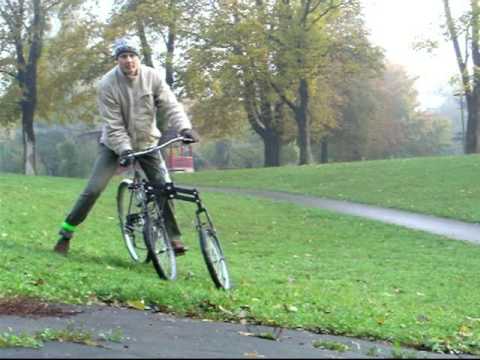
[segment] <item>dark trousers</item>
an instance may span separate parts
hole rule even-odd
[[[97,158],[94,164],[90,178],[85,188],[78,198],[73,208],[65,220],[69,225],[77,226],[83,222],[93,207],[98,198],[104,190],[115,173],[118,166],[118,155],[110,149],[104,145],[100,144]],[[138,160],[149,182],[155,187],[161,186],[164,182],[166,169],[164,161],[159,152],[142,156]],[[164,207],[164,215],[167,231],[172,240],[178,238],[181,234],[174,215],[173,203],[169,200]]]

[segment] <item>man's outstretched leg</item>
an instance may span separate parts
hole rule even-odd
[[[70,245],[70,241],[73,236],[76,226],[83,222],[94,205],[96,201],[105,188],[117,169],[118,156],[111,150],[101,143],[99,149],[99,153],[94,165],[93,170],[87,185],[84,190],[80,195],[72,210],[63,223],[59,231],[60,237],[55,246],[54,251],[63,255],[67,255]]]

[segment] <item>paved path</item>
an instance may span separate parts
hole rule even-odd
[[[444,218],[398,210],[382,208],[375,206],[343,201],[320,198],[283,192],[255,190],[242,189],[236,188],[218,188],[202,187],[201,190],[212,192],[235,193],[274,200],[284,201],[301,205],[329,210],[340,213],[352,215],[398,225],[413,229],[420,230],[447,237],[457,240],[462,240],[480,244],[480,225]]]
[[[114,333],[120,329],[121,333],[120,341],[99,341],[100,346],[85,345],[71,342],[49,342],[39,349],[17,348],[0,349],[0,358],[246,358],[397,358],[401,356],[405,358],[448,358],[455,359],[476,357],[438,354],[407,349],[396,349],[387,343],[367,341],[344,337],[314,334],[306,331],[283,330],[276,341],[261,338],[253,335],[268,332],[274,333],[275,329],[264,327],[197,320],[175,317],[166,314],[120,308],[93,306],[68,306],[81,314],[64,318],[53,317],[36,319],[13,316],[0,316],[1,333],[10,328],[18,333],[23,332],[31,334],[48,328],[54,330],[82,331],[91,333],[94,340],[104,334]],[[349,349],[343,352],[324,350],[313,346],[314,341],[328,341],[346,345]]]
[[[104,341],[100,347],[71,343],[50,342],[38,349],[9,348],[0,350],[0,358],[397,358],[401,357],[414,358],[477,358],[465,355],[460,356],[421,352],[410,349],[395,349],[389,344],[336,336],[314,334],[306,331],[285,330],[278,336],[277,341],[267,340],[255,335],[262,333],[274,333],[276,329],[218,322],[214,322],[174,317],[166,314],[120,308],[92,306],[78,306],[73,308],[81,312],[77,315],[64,318],[52,317],[35,319],[12,316],[0,316],[0,333],[11,331],[17,333],[25,332],[30,334],[47,329],[77,329],[87,330],[98,338],[117,329],[121,330],[122,338],[120,342]],[[291,202],[301,205],[315,207],[368,218],[446,236],[455,239],[480,243],[480,226],[452,220],[359,204],[270,191],[258,191],[239,189],[222,189],[201,187],[202,191],[227,192]],[[348,351],[343,352],[324,350],[314,347],[313,342],[321,340],[344,344],[348,346]]]

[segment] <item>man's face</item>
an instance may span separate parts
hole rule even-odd
[[[139,57],[135,54],[131,52],[124,52],[118,56],[117,61],[118,64],[123,73],[129,76],[133,76],[137,75],[140,64]]]

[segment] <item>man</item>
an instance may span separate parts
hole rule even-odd
[[[129,39],[119,39],[114,46],[114,55],[117,65],[102,77],[98,87],[97,98],[98,109],[103,121],[103,125],[98,154],[90,179],[71,211],[63,223],[59,232],[60,238],[53,250],[63,255],[67,254],[76,226],[83,222],[98,198],[116,171],[118,165],[129,166],[132,160],[127,155],[156,145],[161,135],[156,125],[156,114],[157,106],[165,113],[168,123],[176,129],[183,136],[194,142],[198,141],[198,137],[192,129],[191,123],[182,106],[157,70],[140,64],[139,53],[135,45]],[[160,153],[140,157],[139,161],[149,180],[155,187],[164,183],[165,163]],[[180,232],[171,206],[165,206],[166,227],[176,254],[181,256],[187,249],[180,240]]]

